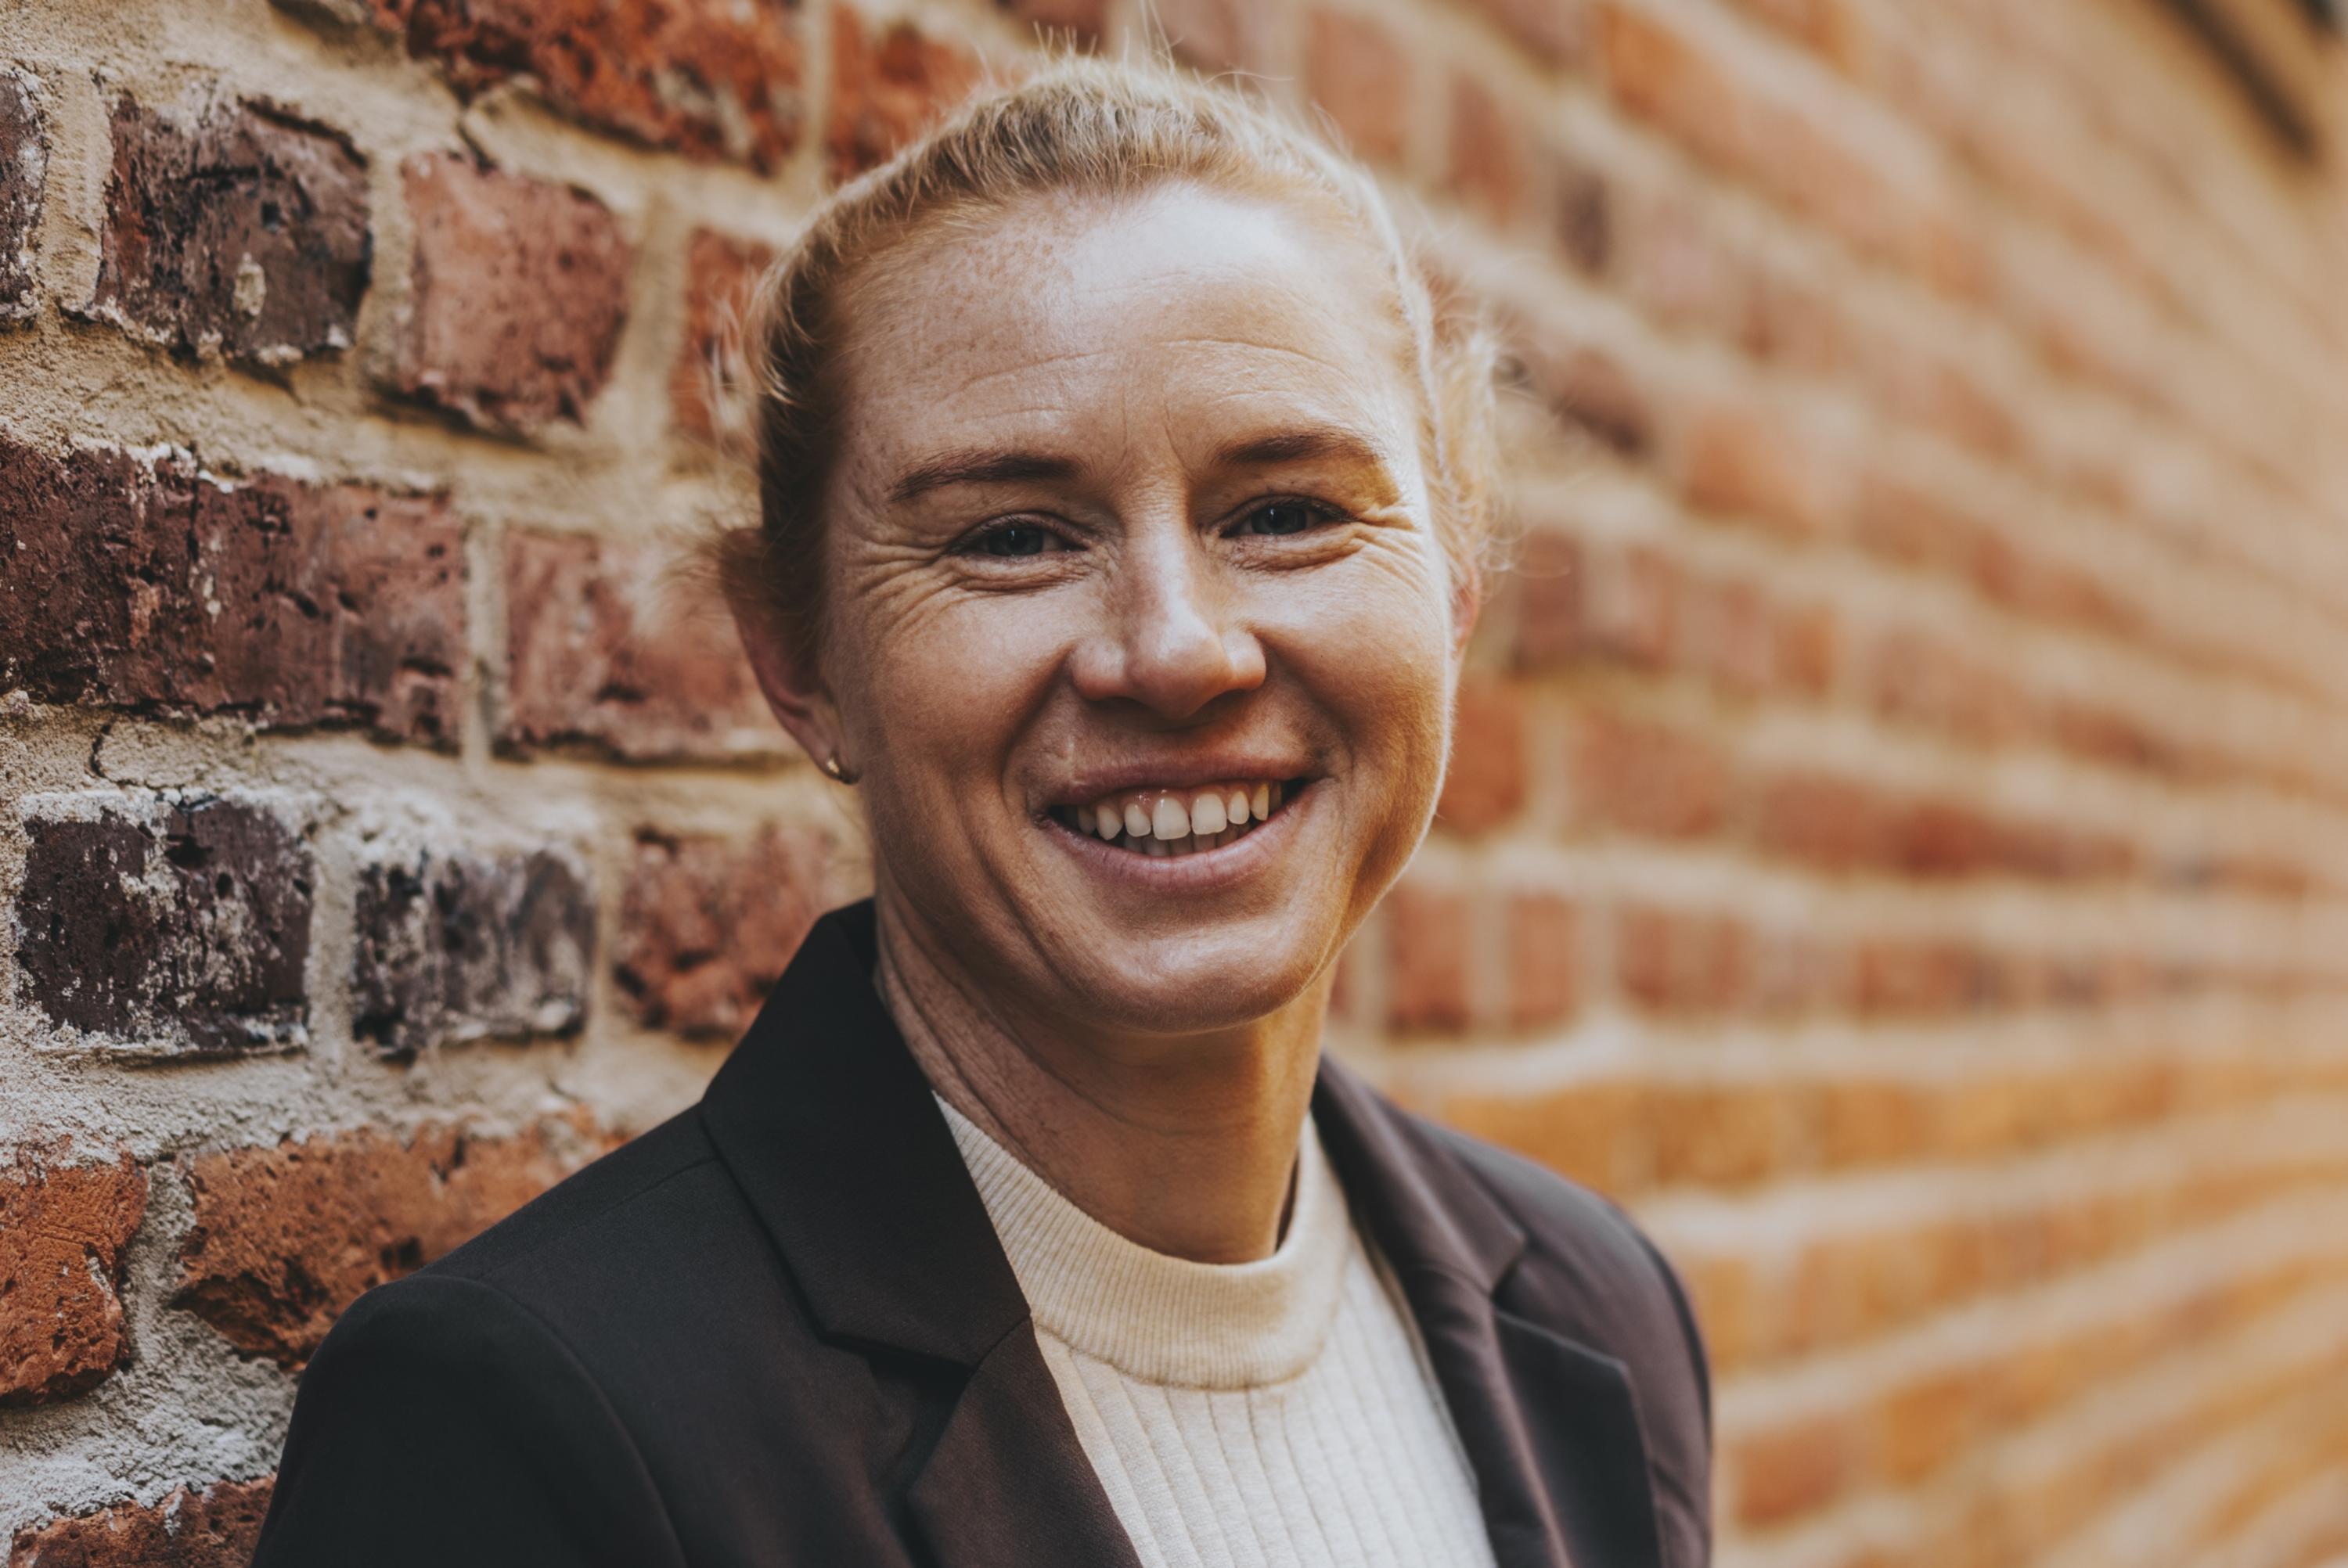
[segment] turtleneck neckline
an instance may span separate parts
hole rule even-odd
[[[1306,1371],[1325,1342],[1337,1309],[1353,1239],[1350,1216],[1309,1114],[1301,1131],[1293,1199],[1286,1232],[1271,1255],[1241,1265],[1215,1265],[1175,1257],[1138,1245],[1092,1217],[939,1096],[939,1102],[1039,1327],[1075,1349],[1141,1381],[1177,1387],[1241,1389],[1280,1382]]]

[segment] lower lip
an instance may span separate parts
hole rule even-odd
[[[1173,892],[1214,888],[1242,880],[1265,866],[1296,831],[1295,821],[1319,793],[1318,780],[1290,794],[1272,816],[1232,843],[1179,856],[1159,856],[1113,847],[1103,840],[1077,832],[1048,814],[1040,820],[1045,831],[1055,834],[1073,856],[1100,875],[1156,891]]]

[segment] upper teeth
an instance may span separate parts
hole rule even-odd
[[[1210,847],[1239,834],[1249,823],[1266,820],[1282,802],[1282,785],[1272,781],[1244,781],[1182,790],[1144,789],[1120,792],[1085,805],[1060,808],[1065,822],[1109,841],[1123,836],[1132,841],[1131,847],[1151,851],[1156,846],[1191,848]]]

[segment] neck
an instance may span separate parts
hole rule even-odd
[[[878,983],[910,1049],[940,1096],[1085,1212],[1130,1240],[1160,1253],[1198,1262],[1239,1264],[1268,1256],[1276,1249],[1315,1073],[1329,986],[1325,977],[1275,1014],[1232,1028],[1186,1035],[1133,1034],[1014,1013],[979,991],[940,944],[925,940],[881,900]]]

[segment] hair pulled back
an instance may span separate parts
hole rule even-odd
[[[1349,223],[1388,263],[1395,310],[1413,358],[1436,524],[1457,580],[1474,581],[1489,533],[1493,466],[1493,346],[1475,321],[1444,313],[1371,178],[1258,103],[1164,67],[1075,57],[1054,63],[1017,84],[982,97],[882,165],[837,190],[756,290],[742,329],[741,366],[759,490],[759,525],[724,531],[710,548],[718,583],[736,615],[765,628],[802,668],[814,669],[822,641],[822,507],[834,458],[844,389],[837,361],[855,287],[872,263],[935,224],[974,217],[1041,194],[1118,198],[1179,181],[1240,195],[1305,200]]]

